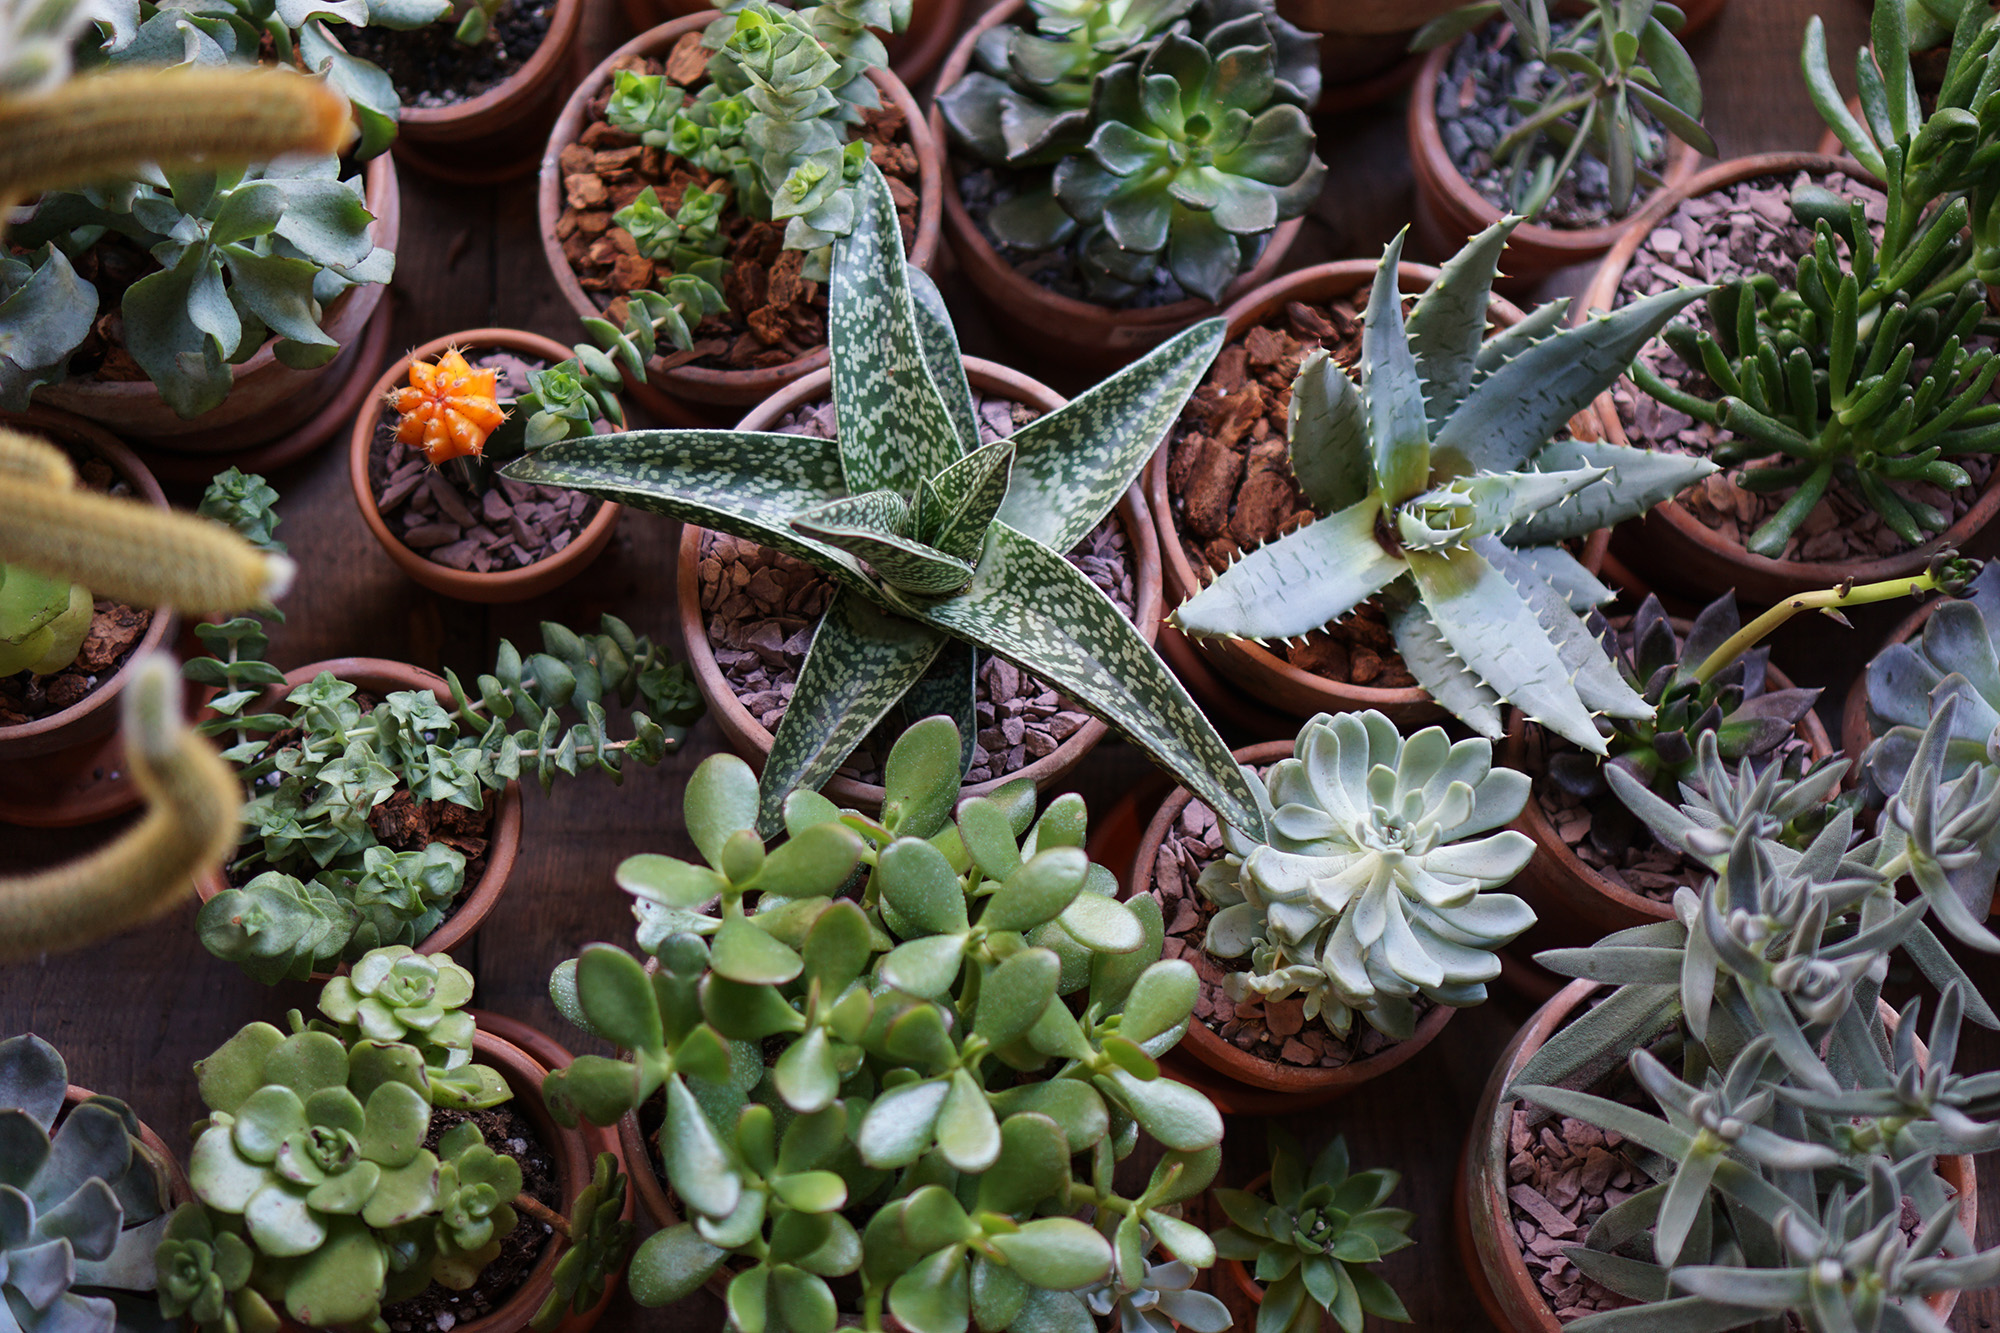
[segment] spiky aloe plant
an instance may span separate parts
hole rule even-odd
[[[1201,323],[1066,405],[992,444],[980,445],[957,341],[935,286],[905,262],[888,186],[871,165],[857,188],[857,225],[835,244],[828,327],[839,441],[780,434],[714,430],[640,431],[554,443],[505,469],[515,480],[573,488],[756,541],[805,561],[838,582],[761,775],[759,827],[775,832],[787,793],[821,785],[899,700],[912,717],[944,713],[959,726],[962,773],[972,761],[976,651],[994,653],[1052,683],[1112,722],[1225,818],[1249,830],[1263,827],[1258,802],[1213,728],[1132,624],[1063,555],[1106,516],[1184,403],[1221,344],[1223,321]]]
[[[1362,382],[1359,386],[1323,354],[1307,358],[1294,385],[1289,430],[1293,472],[1322,519],[1247,554],[1173,614],[1173,624],[1191,635],[1279,640],[1306,635],[1382,594],[1396,644],[1410,671],[1438,702],[1485,736],[1501,736],[1503,700],[1592,754],[1606,753],[1591,714],[1642,718],[1653,711],[1623,680],[1575,613],[1611,594],[1557,543],[1637,515],[1715,470],[1712,463],[1592,441],[1550,438],[1618,377],[1643,343],[1706,289],[1671,290],[1562,330],[1566,301],[1548,304],[1484,342],[1490,289],[1502,247],[1519,219],[1509,218],[1478,235],[1448,263],[1405,321],[1398,283],[1401,237],[1391,242],[1377,272],[1364,320]]]

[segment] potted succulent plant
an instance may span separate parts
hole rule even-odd
[[[614,1151],[591,1152],[598,1140],[558,1125],[541,1099],[541,1082],[551,1072],[529,1053],[480,1028],[469,1010],[473,979],[447,956],[386,947],[363,955],[351,974],[327,982],[310,1023],[293,1010],[289,1030],[252,1022],[194,1068],[209,1117],[196,1127],[190,1174],[195,1200],[175,1212],[158,1254],[168,1318],[189,1314],[205,1330],[276,1327],[279,1311],[300,1326],[384,1330],[394,1323],[447,1329],[461,1323],[502,1333],[581,1333],[596,1322],[597,1304],[630,1245],[625,1179]]]
[[[1882,836],[1858,845],[1852,807],[1828,802],[1845,766],[1837,763],[1804,778],[1726,773],[1712,732],[1701,740],[1702,794],[1676,809],[1615,767],[1609,779],[1659,835],[1713,872],[1702,887],[1679,890],[1674,919],[1615,933],[1590,948],[1543,952],[1538,961],[1578,980],[1536,1016],[1495,1071],[1467,1142],[1459,1216],[1466,1261],[1496,1322],[1508,1329],[1647,1330],[1669,1315],[1687,1327],[1727,1327],[1788,1314],[1804,1328],[1931,1327],[1946,1316],[1959,1288],[2000,1280],[2000,1252],[1974,1252],[1975,1191],[1969,1157],[1995,1143],[1987,1081],[1953,1071],[1961,1015],[1988,1027],[2000,1022],[1931,929],[1931,919],[1974,948],[2000,952],[2000,942],[1959,909],[1943,874],[2000,815],[1993,785],[1954,787],[1942,781],[1952,702],[1918,742],[1910,774],[1883,816]],[[1892,948],[1942,991],[1925,1062],[1913,1006],[1899,1018],[1878,1000]],[[1894,890],[1907,875],[1919,892],[1903,904]],[[1908,1313],[1922,1299],[1933,1318]]]
[[[1717,151],[1701,122],[1702,92],[1696,68],[1672,30],[1682,13],[1673,5],[1589,0],[1575,15],[1546,0],[1483,0],[1431,22],[1415,41],[1429,53],[1408,103],[1408,137],[1417,186],[1417,232],[1427,245],[1447,253],[1508,214],[1529,220],[1512,236],[1505,263],[1508,279],[1523,286],[1557,269],[1598,259],[1635,223],[1648,197],[1692,173],[1697,157]]]
[[[1404,666],[1436,703],[1490,739],[1502,736],[1502,700],[1594,754],[1603,750],[1591,714],[1648,717],[1652,710],[1624,682],[1576,614],[1611,595],[1561,544],[1640,513],[1713,468],[1703,460],[1653,454],[1575,437],[1551,439],[1673,314],[1699,295],[1696,289],[1672,290],[1561,332],[1562,304],[1546,305],[1490,340],[1483,337],[1490,289],[1511,220],[1487,229],[1442,270],[1406,319],[1399,287],[1401,237],[1391,243],[1375,276],[1361,332],[1362,385],[1320,350],[1300,362],[1289,405],[1290,471],[1316,519],[1241,556],[1179,607],[1169,623],[1192,638],[1270,642],[1305,636],[1376,598]],[[1299,693],[1273,689],[1271,702],[1298,708]],[[1224,653],[1213,659],[1227,671],[1238,659]]]
[[[743,408],[826,364],[826,244],[853,224],[855,179],[870,159],[894,177],[904,244],[917,267],[929,268],[936,247],[939,168],[930,132],[908,90],[882,66],[882,47],[858,13],[827,3],[793,13],[757,1],[732,15],[694,14],[644,33],[606,58],[570,96],[544,155],[538,205],[545,255],[570,305],[597,337],[611,335],[619,323],[642,354],[638,368],[626,363],[628,393],[664,420],[680,422]]]
[[[984,444],[956,338],[934,286],[902,256],[892,196],[872,165],[857,186],[857,223],[833,248],[830,374],[838,440],[801,435],[708,431],[645,431],[553,443],[508,466],[508,478],[564,486],[670,516],[797,557],[840,585],[822,615],[762,769],[763,827],[775,832],[787,794],[825,783],[893,706],[915,716],[948,708],[964,744],[960,773],[971,769],[979,734],[974,689],[982,651],[1042,680],[1115,725],[1210,802],[1250,828],[1259,816],[1219,737],[1153,653],[1141,630],[1064,553],[1094,531],[1119,500],[1216,345],[1219,322],[1188,331],[1126,371],[999,440]]]
[[[990,9],[960,41],[940,75],[932,131],[957,153],[945,163],[945,217],[954,254],[1004,330],[1053,365],[1101,370],[1132,360],[1274,274],[1324,176],[1307,113],[1319,98],[1319,73],[1311,36],[1279,18],[1266,0],[1186,0],[1154,6],[1025,6],[1017,1]],[[1175,85],[1180,96],[1156,100],[1140,89]]]
[[[1453,743],[1435,726],[1403,739],[1386,715],[1371,711],[1313,718],[1294,741],[1238,751],[1270,829],[1268,836],[1244,831],[1177,790],[1150,820],[1128,879],[1128,903],[1154,902],[1170,933],[1168,952],[1194,964],[1202,987],[1181,1052],[1234,1085],[1219,1094],[1230,1110],[1256,1112],[1317,1104],[1343,1095],[1409,1060],[1435,1037],[1454,1009],[1480,1003],[1501,967],[1496,951],[1533,923],[1534,913],[1518,897],[1494,892],[1518,873],[1534,849],[1525,834],[1501,829],[1527,799],[1527,776],[1492,764],[1492,743],[1476,738]]]
[[[845,0],[833,9],[844,14],[849,10],[883,42],[887,66],[907,88],[920,88],[944,56],[959,29],[964,0]],[[623,11],[632,30],[643,32],[672,21],[705,12],[709,8],[699,0],[622,0]]]
[[[1160,958],[1161,922],[1149,903],[1118,904],[1111,875],[1087,860],[1083,800],[1065,795],[1037,816],[1031,783],[960,801],[956,779],[959,742],[949,718],[922,720],[897,742],[880,822],[799,790],[785,802],[787,841],[767,852],[757,826],[761,793],[748,767],[731,755],[709,757],[687,786],[687,825],[705,865],[643,854],[620,867],[620,885],[635,895],[639,945],[658,962],[654,977],[621,947],[593,944],[551,978],[558,1007],[626,1051],[626,1059],[581,1058],[547,1088],[557,1114],[608,1123],[654,1106],[656,1130],[629,1129],[659,1161],[685,1218],[655,1211],[662,1226],[634,1255],[630,1288],[643,1305],[665,1304],[721,1277],[733,1329],[752,1329],[767,1308],[793,1326],[831,1327],[841,1310],[833,1278],[864,1328],[963,1333],[974,1316],[982,1326],[1090,1326],[1084,1290],[1112,1278],[1115,1292],[1140,1290],[1152,1242],[1191,1268],[1214,1263],[1214,1243],[1178,1213],[1215,1175],[1223,1121],[1204,1097],[1162,1074],[1156,1061],[1187,1025],[1196,983],[1189,964]],[[1128,1196],[1113,1175],[1142,1132],[1165,1150],[1143,1188]],[[1112,1115],[1135,1131],[1111,1137]]]

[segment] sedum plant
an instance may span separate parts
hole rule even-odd
[[[139,1121],[121,1100],[95,1095],[66,1110],[67,1066],[55,1048],[32,1033],[0,1040],[0,1316],[21,1333],[132,1333],[153,1328],[154,1250],[166,1226],[168,1169],[139,1138]]]
[[[1619,932],[1591,947],[1537,955],[1552,970],[1616,987],[1529,1059],[1509,1094],[1623,1136],[1626,1160],[1652,1183],[1599,1217],[1568,1255],[1583,1274],[1638,1304],[1576,1321],[1578,1333],[1677,1327],[1722,1329],[1777,1316],[1813,1332],[1934,1328],[1918,1299],[1938,1289],[2000,1281],[2000,1251],[1976,1252],[1935,1169],[1938,1155],[1989,1149],[2000,1137],[1990,1080],[1954,1071],[1960,1017],[1994,1028],[2000,1021],[1932,931],[1931,918],[1974,949],[2000,953],[2000,941],[1963,913],[1943,877],[2000,818],[2000,787],[1950,791],[1942,781],[1954,699],[1922,737],[1905,783],[1883,813],[1877,837],[1859,842],[1852,807],[1840,804],[1819,821],[1847,765],[1839,760],[1800,777],[1725,770],[1713,732],[1700,740],[1701,796],[1676,809],[1615,767],[1609,781],[1661,838],[1714,872],[1703,887],[1678,890],[1673,919]],[[1895,950],[1943,992],[1926,1061],[1916,1054],[1917,1005],[1887,1016],[1878,1001]],[[1613,1077],[1629,1069],[1639,1102],[1619,1097]],[[1904,903],[1895,890],[1906,877],[1920,890]]]
[[[1224,976],[1231,998],[1304,996],[1304,1015],[1345,1036],[1358,1013],[1385,1035],[1404,1040],[1414,1033],[1416,996],[1458,1008],[1480,1003],[1501,967],[1496,951],[1534,923],[1533,911],[1518,897],[1493,892],[1517,875],[1534,851],[1531,839],[1511,829],[1491,833],[1519,813],[1530,789],[1526,775],[1491,765],[1491,743],[1479,738],[1451,743],[1441,728],[1427,728],[1405,741],[1387,717],[1373,710],[1308,720],[1296,739],[1295,756],[1272,765],[1258,792],[1270,833],[1263,839],[1224,822],[1225,856],[1203,872],[1197,887],[1219,909],[1210,920],[1204,947],[1217,958],[1250,958],[1249,969]]]
[[[1270,1126],[1271,1162],[1268,1200],[1242,1190],[1218,1189],[1213,1194],[1230,1221],[1214,1235],[1218,1256],[1247,1264],[1263,1289],[1255,1324],[1256,1333],[1312,1333],[1322,1327],[1322,1316],[1330,1316],[1343,1333],[1360,1333],[1366,1315],[1407,1324],[1411,1318],[1395,1291],[1367,1266],[1412,1244],[1407,1230],[1416,1220],[1411,1212],[1381,1206],[1401,1181],[1397,1172],[1379,1169],[1351,1173],[1345,1141],[1337,1135],[1308,1166],[1297,1145],[1282,1129]]]
[[[1611,595],[1558,544],[1639,514],[1715,469],[1710,462],[1553,435],[1615,380],[1640,346],[1701,290],[1680,288],[1563,329],[1564,302],[1545,305],[1513,327],[1484,340],[1489,294],[1502,247],[1518,219],[1506,219],[1468,242],[1404,318],[1398,284],[1401,237],[1391,243],[1376,276],[1364,320],[1361,384],[1321,353],[1306,358],[1293,385],[1289,433],[1292,470],[1321,519],[1247,554],[1172,614],[1172,623],[1190,635],[1268,640],[1304,636],[1380,594],[1397,647],[1409,670],[1439,703],[1484,736],[1501,737],[1503,701],[1593,755],[1606,753],[1592,714],[1645,718],[1653,709],[1624,680],[1575,613]]]
[[[1132,623],[1063,556],[1110,512],[1220,346],[1222,322],[1200,324],[1056,411],[982,447],[955,336],[933,283],[905,263],[888,187],[871,165],[858,188],[859,221],[835,246],[829,326],[838,441],[724,430],[640,431],[551,444],[505,469],[516,480],[573,488],[765,544],[814,566],[838,582],[762,771],[760,830],[776,832],[787,795],[823,784],[892,706],[918,717],[943,710],[959,727],[962,773],[972,760],[975,663],[980,650],[1000,655],[1086,703],[1226,816],[1254,829],[1258,810],[1220,738]]]
[[[1035,3],[1036,33],[1008,25],[990,29],[977,45],[976,68],[937,98],[955,143],[979,162],[1015,173],[1018,190],[992,210],[987,222],[1001,244],[1030,252],[1075,245],[1093,299],[1119,304],[1142,292],[1162,269],[1184,290],[1213,303],[1256,260],[1277,224],[1303,214],[1316,198],[1325,174],[1307,114],[1318,99],[1319,75],[1315,38],[1283,21],[1263,0],[1204,0],[1203,4],[1090,2],[1079,4]]]
[[[1114,877],[1086,857],[1084,802],[1065,795],[1036,817],[1033,784],[1016,781],[990,796],[958,800],[959,740],[946,717],[913,725],[892,749],[879,821],[797,790],[784,803],[786,841],[768,850],[756,827],[761,795],[749,768],[731,755],[706,759],[688,783],[685,817],[701,863],[648,854],[627,859],[617,877],[635,899],[640,946],[658,962],[653,978],[625,949],[597,943],[557,970],[550,987],[559,1009],[623,1050],[623,1059],[583,1056],[545,1085],[552,1110],[606,1124],[650,1101],[661,1107],[657,1151],[690,1220],[652,1235],[634,1255],[630,1288],[643,1305],[669,1304],[727,1267],[729,1328],[832,1329],[839,1312],[832,1282],[858,1294],[861,1327],[943,1333],[980,1329],[1089,1327],[1089,1299],[1143,1299],[1152,1245],[1193,1268],[1214,1262],[1210,1238],[1178,1213],[1215,1175],[1223,1122],[1203,1095],[1161,1074],[1157,1060],[1186,1030],[1199,984],[1189,963],[1162,959],[1163,923],[1151,898],[1117,902]],[[1165,1151],[1136,1194],[1117,1177],[1144,1132]]]

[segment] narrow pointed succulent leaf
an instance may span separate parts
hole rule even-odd
[[[502,473],[513,480],[570,489],[745,538],[798,557],[849,583],[866,583],[854,558],[803,536],[789,526],[794,516],[847,494],[835,442],[788,434],[700,430],[696,431],[637,431],[554,442],[509,464]]]
[[[796,529],[860,559],[882,581],[899,590],[918,595],[939,595],[960,588],[970,579],[971,569],[967,562],[915,540],[856,527],[841,528],[819,521],[795,520]]]
[[[1569,309],[1569,298],[1559,298],[1530,310],[1521,320],[1497,332],[1483,343],[1477,353],[1473,382],[1475,386],[1534,344],[1552,336],[1562,328]]]
[[[958,596],[933,602],[912,602],[910,613],[941,630],[973,642],[1046,679],[1060,681],[1227,820],[1244,829],[1261,830],[1263,822],[1255,797],[1221,738],[1140,633],[1103,593],[1059,554],[1002,523],[992,525],[971,586]]]
[[[951,719],[959,736],[961,776],[971,769],[978,727],[976,713],[977,653],[971,644],[957,638],[946,638],[929,666],[903,696],[902,709],[905,718],[911,722],[940,715]]]
[[[883,716],[927,670],[945,640],[936,630],[879,611],[848,589],[837,591],[819,626],[759,779],[759,828],[768,835],[782,827],[782,803],[794,789],[821,787]]]
[[[961,456],[958,430],[930,371],[894,206],[879,170],[870,163],[852,191],[858,211],[852,233],[836,240],[829,288],[828,342],[832,366],[832,388],[838,424],[838,447],[848,491],[886,489],[912,496],[919,478],[934,476]]]
[[[1370,416],[1370,433],[1376,488],[1389,503],[1398,503],[1422,491],[1430,475],[1431,446],[1423,384],[1409,342],[1402,312],[1399,273],[1402,238],[1400,233],[1387,247],[1376,273],[1364,319],[1363,342],[1364,388]]]
[[[1609,477],[1609,469],[1583,468],[1554,471],[1484,473],[1458,483],[1454,488],[1473,499],[1472,535],[1488,535],[1507,531],[1525,519],[1562,505],[1571,497]]]
[[[1015,449],[1012,440],[1003,440],[978,448],[927,482],[924,493],[923,527],[917,535],[928,544],[963,561],[971,561],[981,548],[986,527],[993,521],[1008,490]]]
[[[1198,323],[1050,414],[1021,427],[1012,437],[1016,451],[1011,483],[997,519],[1059,554],[1067,552],[1091,532],[1119,500],[1174,422],[1222,346],[1227,324],[1219,318]]]
[[[1345,615],[1406,571],[1407,562],[1389,553],[1375,536],[1377,523],[1383,511],[1377,498],[1370,497],[1246,554],[1172,614],[1172,623],[1191,635],[1284,639],[1307,634]]]
[[[1553,442],[1536,455],[1531,466],[1538,471],[1564,472],[1579,468],[1609,468],[1611,475],[1593,486],[1582,489],[1560,505],[1527,516],[1506,531],[1502,538],[1511,546],[1546,545],[1582,536],[1644,514],[1655,505],[1682,492],[1717,469],[1710,460],[1571,438]]]
[[[1438,704],[1482,735],[1495,740],[1504,735],[1503,702],[1496,691],[1471,670],[1446,640],[1421,599],[1408,599],[1391,604],[1388,617],[1390,630],[1407,668]]]
[[[1432,443],[1433,450],[1462,457],[1480,470],[1503,471],[1522,467],[1572,417],[1615,381],[1637,353],[1674,315],[1712,288],[1682,287],[1634,302],[1609,315],[1592,315],[1586,322],[1527,346],[1475,386]]]
[[[1617,594],[1586,568],[1564,547],[1552,546],[1518,546],[1511,549],[1514,556],[1534,569],[1537,575],[1563,597],[1572,610],[1581,613],[1612,600]]]
[[[1509,216],[1490,225],[1443,265],[1439,279],[1419,298],[1408,320],[1409,341],[1422,381],[1432,433],[1446,421],[1471,388],[1488,320],[1487,312],[1500,255],[1518,220]],[[1449,460],[1434,458],[1432,466],[1453,472]]]
[[[1367,495],[1371,484],[1367,408],[1358,386],[1338,364],[1322,350],[1315,350],[1304,360],[1292,386],[1287,433],[1291,466],[1302,490],[1318,511],[1332,515],[1357,503]]]
[[[939,394],[959,442],[960,454],[969,454],[979,448],[980,435],[958,340],[941,292],[922,269],[906,268],[913,302],[919,344],[932,381]]]
[[[1577,696],[1589,711],[1618,717],[1652,718],[1656,708],[1630,687],[1598,641],[1559,593],[1542,581],[1531,566],[1497,540],[1482,537],[1474,543],[1474,549],[1496,567],[1528,604],[1570,675]]]

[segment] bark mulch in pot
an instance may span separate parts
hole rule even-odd
[[[422,108],[446,108],[477,97],[514,75],[531,59],[546,37],[556,8],[555,0],[507,0],[492,17],[489,39],[470,46],[455,39],[456,21],[435,22],[407,32],[379,27],[340,28],[340,42],[352,54],[376,64],[389,76],[403,105]]]
[[[1791,177],[1764,176],[1685,201],[1641,242],[1619,285],[1620,304],[1685,283],[1722,282],[1766,272],[1789,284],[1798,258],[1812,249],[1814,230],[1794,220],[1788,202],[1793,186],[1815,180],[1808,172]],[[1782,552],[1784,560],[1833,563],[1868,562],[1909,549],[1865,501],[1837,478]],[[1677,499],[1699,521],[1739,546],[1791,497],[1792,487],[1757,494],[1736,484],[1747,468],[1741,464],[1710,475]],[[1633,445],[1705,457],[1728,434],[1659,403],[1624,379],[1613,389],[1613,399]],[[1889,480],[1884,483],[1906,497],[1932,505],[1951,523],[1972,509],[1994,468],[1991,455],[1969,454],[1953,459],[1969,473],[1972,483],[1953,492],[1922,482]],[[1697,396],[1711,399],[1717,392],[1706,376],[1688,366],[1657,338],[1639,354],[1646,365],[1666,382]],[[1833,173],[1816,181],[1842,195],[1864,199],[1871,221],[1879,228],[1886,207],[1881,193],[1846,176]],[[1712,331],[1705,300],[1688,308]]]
[[[430,468],[421,449],[404,445],[394,437],[398,413],[381,404],[369,456],[369,483],[377,508],[393,534],[432,561],[456,569],[484,573],[521,568],[564,550],[594,518],[603,501],[575,491],[526,484],[493,475],[484,491],[476,494],[457,467]],[[498,392],[504,400],[527,392],[529,374],[545,368],[543,360],[492,349],[469,358],[473,366],[499,370]]]
[[[1519,1103],[1512,1110],[1507,1171],[1509,1210],[1525,1264],[1559,1321],[1567,1322],[1594,1312],[1636,1304],[1582,1275],[1564,1252],[1569,1247],[1583,1244],[1591,1226],[1603,1213],[1654,1183],[1623,1154],[1624,1137],[1572,1117],[1552,1118]]]
[[[1171,435],[1167,483],[1175,529],[1192,569],[1221,573],[1242,554],[1319,517],[1298,486],[1289,462],[1286,429],[1292,382],[1304,357],[1320,347],[1344,368],[1352,368],[1360,358],[1361,323],[1355,302],[1343,297],[1325,305],[1288,304],[1283,327],[1259,326],[1225,348],[1187,405]],[[1339,683],[1389,689],[1416,685],[1396,650],[1379,601],[1372,598],[1344,619],[1299,641],[1263,645],[1293,666]]]
[[[763,726],[774,732],[784,716],[819,619],[833,594],[834,582],[800,560],[711,530],[702,536],[700,571],[701,603],[712,653],[739,700]],[[979,726],[968,784],[1006,776],[1051,753],[1090,720],[1089,712],[1044,682],[997,657],[982,656],[974,705]],[[1135,563],[1123,525],[1114,513],[1101,522],[1068,556],[1130,619],[1135,610]],[[859,747],[837,774],[859,782],[880,784],[883,762],[904,724],[892,713]],[[1003,438],[1039,415],[1030,408],[973,391],[982,444]],[[828,402],[790,412],[771,428],[775,432],[834,438],[834,411]]]
[[[1196,969],[1201,986],[1193,1016],[1226,1041],[1254,1057],[1277,1064],[1307,1067],[1337,1068],[1371,1057],[1396,1044],[1358,1016],[1346,1038],[1331,1030],[1320,1018],[1305,1019],[1302,996],[1268,1003],[1261,995],[1234,1002],[1223,988],[1228,974],[1247,970],[1248,958],[1216,959],[1205,950],[1206,933],[1215,909],[1196,886],[1203,869],[1223,856],[1222,829],[1211,809],[1199,800],[1190,800],[1160,845],[1148,892],[1159,902],[1166,928],[1163,957],[1184,959]],[[1434,1005],[1420,996],[1415,1006],[1419,1022]]]
[[[413,1297],[383,1307],[382,1317],[393,1333],[444,1333],[495,1311],[523,1285],[554,1235],[551,1226],[521,1211],[516,1227],[500,1240],[500,1255],[485,1268],[471,1289],[459,1292],[435,1283]],[[555,1158],[540,1139],[530,1121],[511,1105],[504,1103],[497,1107],[467,1112],[452,1108],[434,1108],[423,1146],[434,1151],[445,1133],[468,1119],[478,1124],[487,1146],[499,1154],[513,1158],[522,1168],[523,1192],[556,1213],[563,1205]]]
[[[24,725],[73,707],[113,677],[150,627],[153,611],[99,598],[94,603],[91,625],[73,663],[60,671],[39,678],[26,670],[0,679],[0,727]],[[107,495],[130,497],[133,489],[107,463],[86,450],[70,450],[82,486]]]
[[[668,274],[640,255],[632,237],[611,218],[650,185],[669,214],[677,211],[687,188],[705,188],[720,179],[616,129],[604,119],[614,81],[609,79],[588,106],[586,126],[578,141],[562,148],[559,159],[566,201],[554,231],[581,287],[603,301],[608,320],[623,324],[627,291],[650,287]],[[784,364],[825,345],[827,299],[823,285],[802,279],[803,254],[781,248],[785,224],[751,220],[732,205],[721,214],[728,275],[722,287],[728,310],[702,320],[689,351],[661,350],[666,369],[687,365],[723,370],[760,369]],[[895,203],[906,249],[916,233],[918,154],[904,139],[906,127],[902,109],[887,101],[881,108],[863,111],[859,135],[869,143],[871,160],[882,170]],[[698,91],[710,53],[700,46],[700,32],[684,34],[664,61],[637,56],[621,65],[649,75],[665,74],[676,86]]]
[[[1541,62],[1526,59],[1511,23],[1499,22],[1480,29],[1456,44],[1435,89],[1438,131],[1454,167],[1481,196],[1504,213],[1510,210],[1511,165],[1495,163],[1490,152],[1524,117],[1508,103],[1518,95],[1545,106],[1565,83],[1561,75]],[[1619,220],[1613,212],[1609,169],[1597,159],[1582,154],[1535,220],[1538,225],[1567,230],[1593,229]],[[1639,164],[1657,174],[1665,174],[1668,145],[1662,126],[1647,112],[1640,116],[1656,137],[1656,151]],[[1635,191],[1631,207],[1637,208],[1645,196]],[[1559,33],[1571,25],[1560,21],[1552,26]]]

